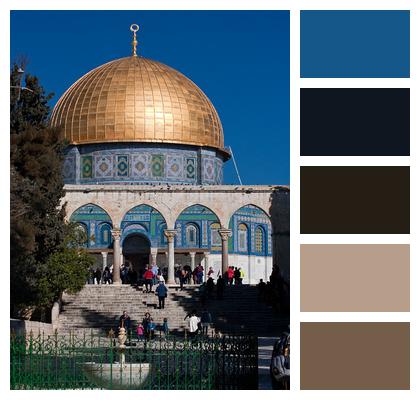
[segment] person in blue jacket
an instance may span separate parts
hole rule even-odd
[[[164,282],[161,281],[157,287],[156,289],[156,293],[158,297],[159,301],[159,309],[164,309],[165,303],[165,299],[167,296],[167,292],[168,290],[165,285]]]

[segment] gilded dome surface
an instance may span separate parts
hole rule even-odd
[[[71,86],[58,101],[51,115],[51,126],[62,127],[65,138],[72,144],[106,143],[111,142],[141,142],[185,144],[217,148],[225,153],[223,139],[223,132],[220,120],[215,109],[209,99],[193,82],[177,71],[161,63],[143,57],[131,56],[109,62],[90,71]]]

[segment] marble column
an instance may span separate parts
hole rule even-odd
[[[168,229],[164,231],[164,233],[167,238],[168,244],[168,276],[167,283],[170,284],[175,284],[175,279],[174,275],[175,271],[174,260],[175,260],[174,253],[174,239],[177,232],[176,230],[168,230]]]
[[[119,229],[112,229],[111,231],[113,239],[113,284],[116,285],[121,285],[120,270],[121,253],[120,252],[120,242],[121,230]]]
[[[157,264],[157,255],[158,249],[156,248],[151,248],[150,251],[150,266],[151,264],[153,266]]]
[[[204,252],[204,278],[206,282],[207,280],[207,274],[209,270],[210,267],[209,262],[209,258],[210,252]]]
[[[107,257],[108,253],[106,252],[101,252],[102,258],[102,270],[106,270],[105,269],[107,265]]]
[[[232,230],[230,229],[225,229],[223,228],[218,231],[221,237],[222,243],[222,273],[225,273],[227,270],[229,265],[228,254],[228,240],[231,235],[232,235]]]
[[[196,266],[195,264],[195,260],[196,252],[189,252],[190,258],[190,262],[192,270],[194,270],[195,266]]]

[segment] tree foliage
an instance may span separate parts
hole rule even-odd
[[[30,305],[40,305],[45,306],[52,303],[63,290],[80,288],[80,282],[86,278],[85,266],[92,261],[87,255],[70,245],[74,238],[74,226],[67,226],[64,220],[65,208],[61,201],[64,195],[62,171],[63,152],[66,144],[60,136],[60,132],[47,126],[50,110],[48,102],[54,94],[47,94],[36,77],[26,73],[24,79],[16,63],[11,69],[10,129],[11,137],[10,141],[11,199],[11,302],[15,309]],[[67,263],[70,271],[65,272]],[[58,280],[57,273],[61,276]]]

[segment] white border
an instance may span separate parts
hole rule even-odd
[[[417,398],[420,394],[418,379],[420,371],[418,359],[419,353],[418,339],[419,335],[419,292],[414,284],[419,281],[418,225],[420,221],[418,208],[419,194],[418,154],[420,125],[418,116],[420,109],[418,80],[419,68],[419,25],[418,6],[416,0],[320,0],[308,0],[266,1],[244,0],[240,1],[218,0],[197,2],[180,0],[176,2],[155,0],[151,2],[123,0],[117,2],[85,0],[25,0],[17,1],[3,0],[0,4],[0,32],[2,56],[0,63],[0,79],[2,116],[0,120],[2,136],[1,148],[4,153],[1,158],[2,184],[3,192],[8,192],[8,135],[9,85],[10,24],[9,17],[10,10],[43,10],[55,9],[78,10],[114,10],[147,9],[158,10],[180,9],[227,10],[231,9],[290,10],[291,43],[291,184],[291,329],[293,346],[292,355],[292,390],[288,392],[264,392],[264,396],[273,399],[278,397],[296,399],[300,398],[321,399],[351,399],[360,395],[366,398],[395,399]],[[374,158],[361,161],[349,158],[343,160],[341,165],[411,165],[411,235],[354,235],[348,236],[320,235],[299,235],[299,165],[315,165],[316,161],[299,157],[299,87],[387,87],[411,87],[411,160],[400,160],[401,164],[385,160],[383,164],[375,164],[379,160]],[[411,391],[299,391],[299,322],[306,320],[327,321],[331,319],[350,318],[349,313],[299,313],[300,284],[299,277],[299,243],[337,243],[411,243],[411,313],[362,313],[352,316],[352,320],[363,320],[364,316],[373,320],[390,321],[394,320],[411,321]],[[411,9],[411,79],[406,79],[321,79],[300,79],[299,62],[299,9]],[[7,373],[1,373],[2,389],[11,398],[39,397],[44,399],[73,398],[76,392],[68,391],[10,392]],[[8,258],[3,257],[3,278],[2,303],[4,307],[1,332],[3,344],[8,343],[8,332],[9,326],[7,305],[9,301],[8,280]],[[184,399],[189,396],[199,396],[204,399],[214,397],[214,392],[156,392],[124,394],[130,396],[145,396],[156,398]],[[120,393],[77,391],[78,398],[115,398]],[[8,199],[0,196],[1,221],[8,227]],[[3,255],[9,253],[9,234],[7,228],[2,230]],[[229,392],[229,397],[255,396],[256,392]],[[3,365],[2,371],[8,371],[8,365]],[[392,369],[392,355],[390,351],[390,366]],[[333,165],[324,160],[322,165]],[[9,362],[7,355],[2,362]]]

